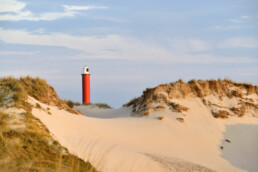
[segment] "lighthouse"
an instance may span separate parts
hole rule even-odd
[[[82,103],[85,104],[89,104],[90,102],[90,76],[89,69],[86,65],[83,69],[82,74]]]

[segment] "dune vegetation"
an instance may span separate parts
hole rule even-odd
[[[16,79],[12,77],[0,78],[0,167],[1,171],[96,171],[94,167],[89,162],[85,162],[81,159],[69,153],[65,147],[61,146],[59,142],[53,138],[47,128],[36,118],[31,113],[32,109],[32,105],[27,102],[28,96],[30,96],[46,104],[54,105],[73,113],[78,114],[78,112],[72,109],[62,100],[58,97],[53,87],[49,86],[46,81],[39,78],[23,77]],[[12,111],[9,109],[21,109]],[[39,104],[37,108],[41,108]]]
[[[54,105],[60,108],[75,114],[79,114],[79,112],[69,107],[66,102],[60,99],[57,94],[54,88],[48,84],[45,80],[38,77],[33,78],[33,77],[28,76],[26,77],[21,77],[18,79],[12,77],[8,77],[0,78],[0,86],[1,90],[0,101],[7,107],[14,105],[16,106],[14,107],[22,108],[30,112],[32,107],[31,106],[31,105],[27,103],[27,99],[29,95],[30,96],[43,103],[50,105]],[[14,101],[12,102],[15,104],[7,104],[11,97]]]
[[[75,107],[73,106],[77,106],[82,105],[78,102],[73,102],[75,101],[65,99],[64,102],[71,108]]]
[[[10,124],[11,120],[16,117],[6,113],[0,111],[0,169],[4,171],[96,171],[89,162],[85,162],[77,157],[69,153],[67,149],[63,147],[55,140],[51,137],[48,131],[40,121],[33,117],[29,112],[20,114],[24,117],[22,121],[26,127],[14,128]]]
[[[91,105],[89,106],[95,106],[101,109],[111,109],[113,108],[109,105],[105,103],[91,103],[87,104],[81,104],[85,106]],[[75,106],[79,106],[82,105],[78,102],[75,102],[71,100],[64,100],[65,103],[71,108],[73,108]]]
[[[127,103],[122,106],[131,107],[133,112],[144,112],[143,114],[148,116],[151,112],[156,111],[160,111],[165,109],[169,109],[174,112],[184,112],[190,109],[173,101],[180,99],[191,98],[195,98],[200,99],[205,106],[210,110],[212,115],[216,118],[227,118],[232,115],[236,115],[240,117],[244,116],[248,111],[258,112],[258,106],[250,96],[250,95],[254,94],[258,95],[258,86],[253,86],[252,84],[244,83],[237,83],[233,81],[228,79],[220,80],[205,80],[207,81],[199,80],[191,80],[186,83],[181,80],[167,84],[161,84],[154,88],[148,88],[143,92],[142,96],[133,99]],[[216,103],[217,102],[223,101],[223,99],[236,100],[234,106],[223,107]],[[254,113],[253,116],[257,116]]]

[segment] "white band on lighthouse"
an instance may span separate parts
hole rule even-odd
[[[91,74],[89,72],[89,68],[86,66],[85,66],[82,71],[82,74]]]

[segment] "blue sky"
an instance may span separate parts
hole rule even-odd
[[[81,102],[81,70],[85,64],[89,66],[91,74],[91,99],[92,103],[105,102],[114,107],[119,107],[134,97],[140,96],[143,90],[148,87],[153,87],[159,84],[172,82],[181,78],[185,81],[192,79],[205,79],[230,78],[238,82],[249,82],[258,85],[258,0],[196,0],[192,1],[183,0],[179,1],[169,0],[133,0],[129,1],[107,0],[72,0],[41,1],[29,0],[0,0],[0,76],[12,75],[16,77],[29,75],[42,77],[55,87],[58,94],[61,98],[70,99]]]

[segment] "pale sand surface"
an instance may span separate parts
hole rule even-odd
[[[44,109],[50,108],[51,116],[45,110],[33,108],[32,114],[43,122],[58,141],[72,153],[85,160],[89,160],[97,169],[106,172],[124,171],[122,172],[132,171],[136,172],[153,171],[209,171],[213,170],[218,171],[226,171],[233,172],[248,171],[255,172],[258,168],[258,118],[250,117],[230,117],[230,119],[215,119],[207,108],[202,104],[200,99],[189,98],[184,100],[174,100],[177,102],[191,109],[187,112],[184,112],[184,116],[181,114],[169,111],[153,112],[149,117],[141,117],[131,116],[130,108],[124,108],[113,110],[102,110],[88,106],[81,106],[74,108],[81,111],[86,116],[72,114],[56,107],[43,104],[38,102]],[[28,98],[31,105],[37,102],[34,98]],[[176,117],[184,117],[184,123],[179,122]],[[162,121],[157,119],[161,115],[165,117]],[[225,141],[225,139],[231,140],[231,143]],[[223,149],[219,148],[223,145]]]

